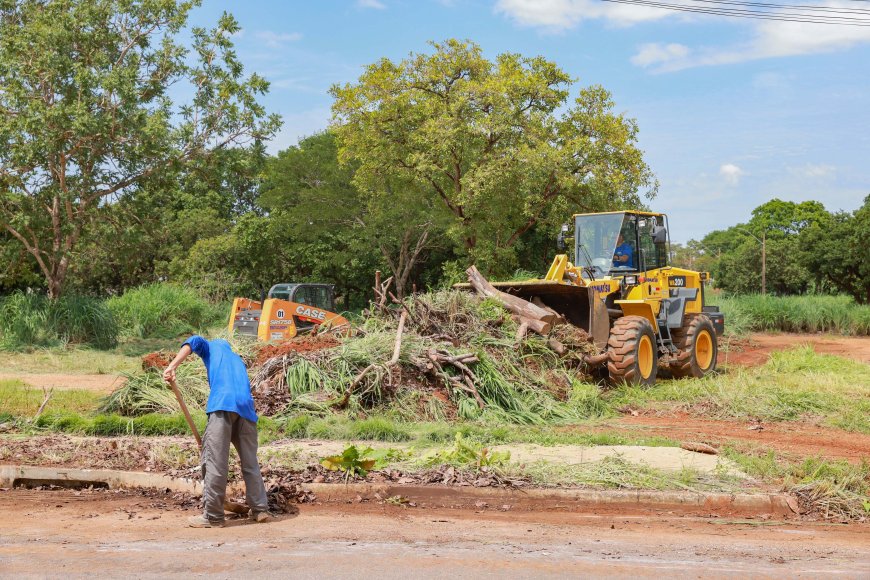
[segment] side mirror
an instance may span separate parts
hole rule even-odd
[[[655,226],[652,231],[652,237],[655,244],[663,244],[667,242],[667,231],[666,227],[662,226]]]
[[[559,233],[557,236],[557,241],[556,245],[559,252],[563,252],[567,249],[566,240],[566,236],[570,230],[569,225],[567,224],[563,224]]]

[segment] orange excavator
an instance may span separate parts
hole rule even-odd
[[[272,286],[264,300],[260,301],[240,297],[234,298],[228,325],[228,330],[232,333],[255,336],[262,341],[277,341],[289,339],[323,325],[333,329],[350,326],[349,321],[335,312],[334,286],[327,284],[291,283],[283,283]]]

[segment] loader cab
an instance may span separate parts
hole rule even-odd
[[[650,270],[667,266],[669,240],[667,230],[667,217],[663,214],[656,214],[644,212],[610,212],[606,213],[582,214],[574,216],[575,249],[574,264],[583,269],[584,277],[595,278],[607,276],[622,276]]]
[[[274,285],[269,291],[268,298],[278,299],[311,306],[325,311],[332,312],[335,310],[334,299],[334,285],[324,284],[283,283]]]

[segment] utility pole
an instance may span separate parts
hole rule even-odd
[[[762,234],[761,244],[762,248],[762,295],[766,295],[766,231],[763,231]]]

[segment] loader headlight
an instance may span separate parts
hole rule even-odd
[[[632,285],[636,285],[638,282],[637,276],[627,276],[623,277],[624,285],[628,286]]]

